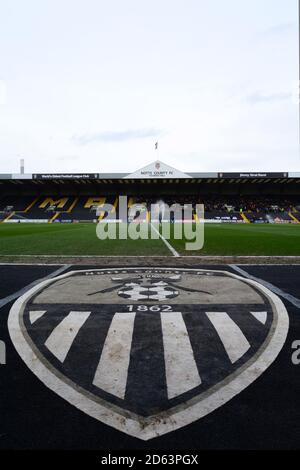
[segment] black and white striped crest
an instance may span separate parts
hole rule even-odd
[[[10,335],[18,352],[29,368],[51,389],[75,406],[96,419],[130,435],[146,440],[177,429],[201,418],[227,402],[249,385],[269,367],[282,348],[288,331],[288,317],[284,306],[279,298],[262,285],[227,272],[211,270],[135,268],[130,269],[74,271],[43,282],[29,291],[13,305],[9,319]]]

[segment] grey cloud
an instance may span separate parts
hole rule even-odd
[[[74,161],[79,159],[79,156],[65,155],[57,157],[57,160],[60,161]]]
[[[297,24],[293,22],[288,22],[286,23],[281,23],[273,26],[265,30],[262,34],[265,36],[269,36],[280,35],[284,34],[289,33],[297,29]]]
[[[77,145],[85,145],[96,142],[106,143],[113,142],[117,143],[137,139],[153,138],[161,136],[163,132],[157,129],[150,128],[148,129],[137,129],[121,131],[112,131],[96,133],[77,135],[73,136],[72,139]]]
[[[259,92],[255,92],[255,93],[248,95],[246,99],[249,103],[254,105],[264,103],[273,103],[286,101],[292,99],[292,93],[288,93],[284,92],[278,93],[268,94]]]

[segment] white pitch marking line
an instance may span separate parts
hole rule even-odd
[[[71,311],[56,327],[52,332],[46,341],[45,345],[54,356],[63,363],[80,329],[88,318],[91,312]]]
[[[225,349],[229,358],[233,364],[239,360],[249,349],[250,345],[248,341],[241,330],[226,312],[206,312],[206,314],[216,330]]]
[[[187,330],[181,312],[162,312],[161,317],[164,351],[166,373],[167,391],[169,400],[176,397],[200,385],[201,380],[195,360],[194,355]]]
[[[267,312],[265,311],[261,312],[250,312],[256,319],[264,325],[266,324],[267,318]]]
[[[135,312],[122,312],[120,313],[115,313],[106,338],[99,363],[94,377],[93,384],[99,388],[109,393],[122,399],[125,397],[131,348],[135,316]]]
[[[297,298],[292,295],[285,292],[279,288],[268,282],[256,277],[251,275],[246,271],[235,265],[229,265],[232,269],[241,275],[247,278],[248,279],[259,283],[270,290],[274,293],[282,297],[287,300],[292,304],[299,309],[300,307],[300,299]]]
[[[156,228],[151,222],[150,224],[153,229],[159,236],[165,244],[169,250],[170,250],[174,257],[180,257],[179,253],[178,253],[166,239]]]
[[[0,299],[0,308],[1,308],[12,301],[26,293],[29,290],[44,281],[50,279],[57,276],[61,274],[73,265],[65,265],[51,273],[45,277],[34,281],[33,282],[14,293],[4,298]]]
[[[38,311],[30,311],[29,314],[30,323],[32,324],[34,323],[46,313],[46,310],[42,310]]]

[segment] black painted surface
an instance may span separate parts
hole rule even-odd
[[[36,280],[44,277],[59,269],[61,266],[43,266],[29,265],[23,266],[19,265],[0,265],[0,299],[8,296],[12,294],[26,286],[32,282]]]
[[[300,265],[274,266],[273,268],[269,266],[262,266],[240,266],[241,270],[242,269],[251,275],[268,282],[281,289],[286,293],[290,294],[299,299],[300,299]]]
[[[267,371],[245,390],[225,405],[206,417],[193,424],[174,432],[148,442],[144,442],[121,433],[91,418],[75,408],[44,386],[40,381],[25,365],[15,350],[9,338],[7,327],[7,320],[10,304],[0,310],[0,339],[5,341],[7,346],[7,366],[0,366],[1,385],[0,390],[0,449],[7,449],[164,449],[173,451],[177,449],[250,449],[297,449],[300,445],[300,366],[293,365],[291,359],[292,351],[291,347],[293,340],[300,340],[300,310],[285,302],[290,318],[290,329],[286,343],[279,356]],[[264,268],[264,276],[276,285],[284,277],[286,292],[296,295],[298,279],[295,286],[295,271],[269,266]],[[18,276],[23,279],[24,286],[28,284],[27,269],[18,268],[19,272]],[[258,276],[258,270],[253,268],[254,275]],[[10,276],[8,268],[5,275]],[[4,296],[9,294],[3,290]]]

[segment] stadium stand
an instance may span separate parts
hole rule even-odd
[[[135,205],[145,204],[149,213],[152,205],[157,203],[158,199],[171,207],[175,202],[181,205],[192,204],[195,210],[196,204],[204,204],[205,212],[205,219],[215,221],[257,223],[261,222],[270,223],[298,223],[300,216],[300,198],[293,198],[281,200],[277,198],[245,198],[241,199],[224,196],[223,200],[219,198],[215,199],[195,198],[181,196],[177,198],[176,195],[158,198],[154,196],[145,198],[128,196],[128,209]],[[86,222],[98,221],[108,214],[101,210],[104,204],[111,204],[115,209],[117,218],[119,218],[118,196],[82,196],[74,195],[60,197],[47,195],[38,197],[34,196],[6,196],[0,200],[0,212],[2,221],[20,221],[29,220],[53,223],[58,222],[64,223],[77,221]],[[146,214],[142,207],[135,216],[139,220],[146,220]]]
[[[111,204],[115,216],[119,219],[119,196],[126,195],[128,199],[128,210],[134,204],[146,204],[147,212],[141,207],[135,215],[128,217],[140,220],[148,220],[151,204],[160,201],[171,206],[175,202],[180,205],[193,204],[194,210],[197,204],[204,204],[206,220],[214,222],[249,223],[300,223],[300,173],[188,173],[183,173],[157,161],[131,174],[68,174],[0,175],[0,221],[4,223],[26,222],[63,223],[70,223],[79,221],[96,222],[107,215],[101,208],[105,204]]]

